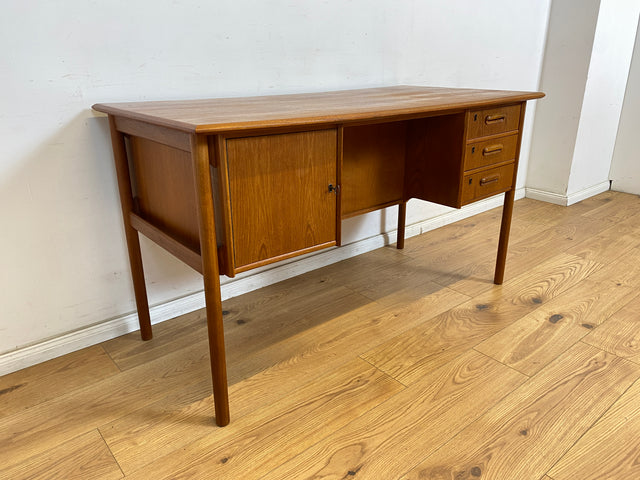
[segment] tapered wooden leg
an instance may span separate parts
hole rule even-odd
[[[224,426],[230,422],[225,352],[222,310],[215,229],[214,209],[207,142],[206,137],[193,135],[191,145],[197,200],[197,210],[204,281],[209,347],[216,421],[217,425]]]
[[[116,129],[114,116],[109,116],[109,122],[121,205],[129,258],[141,335],[143,340],[150,340],[152,336],[152,331],[141,253],[138,233],[130,224],[130,214],[133,210],[133,200],[129,167],[123,134]]]
[[[505,193],[505,195],[500,233],[494,281],[495,284],[500,285],[503,283],[505,270],[506,259],[512,215],[514,202],[515,188]]]
[[[397,249],[404,249],[405,237],[406,212],[406,202],[401,202],[398,207],[398,217],[397,240]]]

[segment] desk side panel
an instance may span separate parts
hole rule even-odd
[[[200,252],[198,225],[196,215],[196,201],[192,162],[189,153],[145,138],[131,136],[129,139],[134,181],[134,193],[137,214],[165,233],[196,252]]]

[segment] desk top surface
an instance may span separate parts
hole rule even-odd
[[[543,92],[529,92],[410,86],[386,87],[316,93],[192,100],[99,104],[92,106],[95,110],[109,114],[194,133],[215,133],[253,129],[338,123],[344,124],[370,120],[401,119],[423,114],[525,101],[543,97]]]

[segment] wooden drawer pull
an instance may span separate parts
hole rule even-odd
[[[480,180],[479,184],[482,186],[499,181],[500,175],[498,174],[488,177],[485,177]]]
[[[505,114],[501,114],[497,115],[489,115],[485,117],[485,123],[488,125],[494,124],[505,121]]]
[[[492,154],[496,154],[502,152],[503,148],[503,144],[497,144],[489,146],[488,146],[483,149],[483,156],[487,156]]]

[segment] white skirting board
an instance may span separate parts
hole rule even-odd
[[[267,267],[242,274],[233,279],[224,279],[221,288],[222,300],[227,299],[304,273],[396,242],[397,231],[386,232],[341,247],[328,249],[273,266]],[[137,313],[133,312],[47,340],[0,355],[0,375],[4,375],[117,337],[139,329]],[[503,196],[499,195],[441,215],[407,226],[405,232],[406,239],[503,205]],[[193,294],[150,307],[152,325],[205,307],[204,291]],[[525,188],[516,190],[516,200],[525,197]]]
[[[591,197],[609,190],[611,182],[607,180],[606,181],[571,194],[559,194],[531,188],[526,188],[526,197],[533,199],[564,206],[569,206]]]

